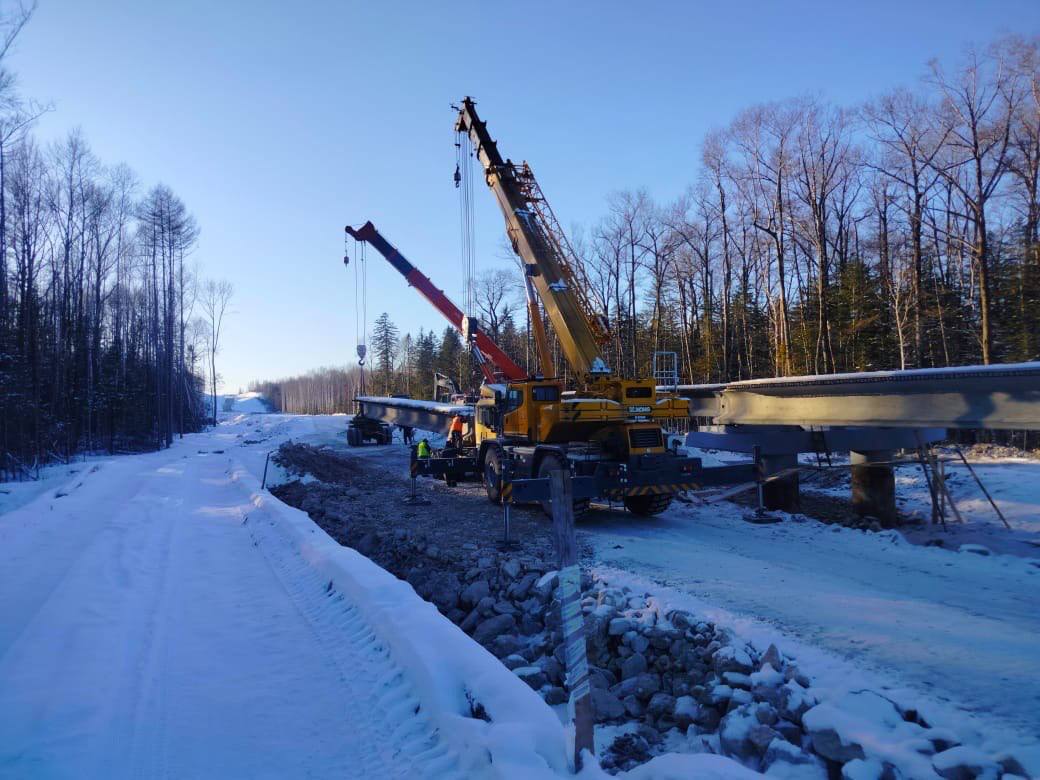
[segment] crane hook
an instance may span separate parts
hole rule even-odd
[[[462,178],[458,162],[456,168],[454,175],[454,183],[456,188],[459,188]]]

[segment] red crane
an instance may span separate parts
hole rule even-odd
[[[356,240],[366,242],[372,246],[414,287],[466,338],[471,340],[475,357],[487,381],[494,382],[504,379],[510,381],[523,381],[528,378],[526,372],[521,368],[483,332],[475,328],[475,323],[462,312],[429,278],[416,268],[388,241],[380,234],[371,221],[367,221],[361,228],[345,227],[345,232]],[[489,359],[497,369],[500,376],[488,365]]]

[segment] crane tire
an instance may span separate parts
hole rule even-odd
[[[499,451],[495,448],[491,448],[486,452],[483,469],[483,481],[488,500],[495,504],[501,503],[501,476],[502,472],[501,463],[501,457]]]

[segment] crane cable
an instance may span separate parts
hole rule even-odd
[[[469,148],[468,139],[463,131],[457,131],[455,143],[457,162],[454,178],[455,186],[459,190],[461,266],[463,281],[463,289],[466,315],[471,316],[474,309],[474,301],[473,278],[475,274],[475,223],[473,211],[473,197],[472,152]]]
[[[355,265],[355,323],[356,349],[360,366],[364,366],[367,349],[367,277],[366,242],[358,242],[355,238],[354,243],[354,257],[358,259]]]

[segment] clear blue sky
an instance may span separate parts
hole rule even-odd
[[[953,58],[970,42],[984,44],[1000,33],[1040,30],[1038,0],[898,0],[786,2],[382,2],[138,2],[43,0],[11,59],[24,93],[56,105],[38,127],[41,138],[53,139],[80,125],[103,162],[127,161],[147,186],[163,180],[183,198],[203,230],[196,255],[208,276],[229,278],[237,288],[219,369],[231,391],[255,378],[270,378],[354,360],[353,278],[342,268],[342,226],[369,220],[454,298],[460,298],[458,203],[451,179],[455,164],[450,103],[471,93],[505,155],[530,161],[564,226],[592,222],[602,214],[610,191],[643,187],[662,200],[674,198],[692,181],[703,134],[750,104],[812,92],[849,104],[922,76],[929,57]],[[403,331],[444,327],[444,321],[372,252],[369,281],[369,319],[386,310]],[[480,180],[476,181],[478,269],[503,264],[498,251],[503,222]]]

